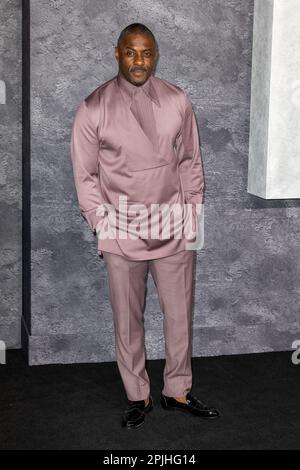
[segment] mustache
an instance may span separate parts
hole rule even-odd
[[[132,67],[131,69],[130,67],[130,72],[140,71],[144,71],[147,72],[148,70],[148,68],[142,67]]]

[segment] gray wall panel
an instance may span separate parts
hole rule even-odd
[[[6,103],[1,100],[0,109],[0,241],[1,246],[0,261],[0,340],[5,341],[7,348],[20,348],[20,326],[22,298],[21,268],[22,248],[21,218],[22,202],[22,167],[21,144],[21,95],[22,91],[21,80],[21,0],[1,0],[0,5],[0,79],[5,83],[6,93]]]
[[[205,207],[205,243],[197,258],[195,293],[193,355],[217,355],[290,349],[299,329],[298,311],[299,299],[299,204],[292,201],[264,201],[247,193],[253,1],[244,0],[143,1],[121,1],[117,2],[68,0],[55,1],[33,0],[31,4],[31,45],[32,196],[32,335],[29,340],[30,363],[114,361],[114,342],[112,318],[108,297],[108,288],[104,264],[96,254],[96,240],[79,213],[73,180],[69,147],[71,127],[76,109],[82,99],[99,85],[117,74],[117,64],[113,55],[113,47],[122,28],[134,21],[144,22],[154,31],[160,47],[160,57],[156,75],[179,85],[189,93],[198,119],[206,182]],[[153,282],[149,275],[145,321],[147,358],[164,358],[162,316]]]

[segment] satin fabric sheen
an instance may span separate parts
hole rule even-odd
[[[99,86],[81,102],[76,112],[72,129],[71,144],[71,159],[74,179],[80,211],[92,230],[98,233],[98,252],[101,256],[103,251],[118,254],[132,260],[148,260],[172,255],[186,249],[186,238],[174,238],[174,227],[171,222],[170,237],[166,239],[130,238],[130,223],[139,212],[134,212],[137,208],[136,204],[143,204],[149,211],[152,204],[166,204],[170,205],[190,203],[194,206],[203,203],[204,185],[203,167],[196,120],[189,97],[180,87],[153,75],[141,86],[137,87],[126,80],[119,72],[116,76]],[[133,213],[126,216],[126,227],[122,218],[112,227],[113,222],[104,215],[97,215],[96,210],[103,203],[109,203],[119,216],[119,196],[125,197],[129,208],[133,209]],[[99,235],[104,231],[105,223],[117,230],[117,238],[100,239]],[[137,88],[141,101],[137,106],[132,101]],[[140,114],[141,107],[145,106],[145,113]]]

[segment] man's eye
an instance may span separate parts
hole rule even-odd
[[[128,51],[127,54],[128,56],[132,56],[133,54],[133,52],[132,51]]]

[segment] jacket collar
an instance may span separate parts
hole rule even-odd
[[[142,89],[149,97],[151,99],[160,107],[160,104],[155,88],[154,89],[152,74],[148,79],[143,85],[138,86],[134,85],[124,78],[124,76],[119,72],[117,76],[117,83],[123,93],[123,95],[129,105],[131,104],[133,96],[137,89]]]

